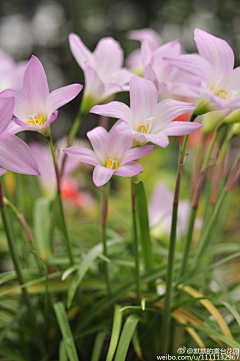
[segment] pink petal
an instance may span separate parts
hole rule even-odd
[[[116,159],[120,157],[121,158],[128,151],[132,148],[132,146],[133,140],[131,135],[129,136],[124,135],[126,134],[120,134],[118,130],[118,126],[123,123],[125,123],[124,121],[120,120],[114,124],[114,125],[109,132],[109,148],[108,150],[110,155],[106,158],[112,157]]]
[[[84,97],[90,96],[95,102],[96,103],[100,102],[103,98],[105,88],[103,82],[99,76],[96,70],[87,62],[85,62],[83,66],[84,73],[85,77],[85,82]]]
[[[0,98],[9,97],[14,97],[15,99],[15,104],[13,112],[14,116],[15,116],[24,122],[29,120],[32,118],[28,115],[32,115],[34,113],[34,109],[33,104],[29,101],[25,95],[17,91],[10,89],[8,89],[0,93]]]
[[[169,140],[167,135],[163,133],[158,133],[160,134],[146,134],[145,136],[148,141],[159,146],[163,148],[167,147],[169,143]]]
[[[69,102],[77,96],[82,89],[84,87],[80,84],[72,84],[55,90],[48,95],[46,102],[46,106],[48,114],[52,113],[58,109],[62,106]]]
[[[40,126],[38,131],[41,132],[41,130],[43,130],[47,127],[54,121],[55,121],[58,115],[58,111],[54,111],[50,116],[46,122],[43,126]]]
[[[2,134],[6,129],[9,125],[12,117],[14,106],[15,101],[14,97],[10,98],[0,98],[0,134]]]
[[[18,127],[19,128],[15,127],[12,126],[10,129],[10,133],[12,134],[14,133],[16,134],[17,133],[20,131],[24,131],[28,130],[33,131],[38,131],[40,127],[41,126],[34,126],[29,123],[27,124],[23,121],[17,118],[14,118],[13,121]],[[15,129],[16,131],[16,133],[15,133]]]
[[[0,168],[0,176],[1,176],[7,172],[7,170],[3,168]]]
[[[107,116],[124,120],[129,123],[131,124],[132,120],[132,113],[129,107],[125,104],[117,101],[114,101],[107,104],[99,105],[94,106],[90,111],[90,113],[93,113],[105,116]]]
[[[159,133],[164,126],[180,115],[187,113],[194,110],[195,106],[194,104],[190,103],[183,102],[171,99],[166,99],[159,102],[152,112],[150,116],[154,118],[152,124],[151,133]]]
[[[121,67],[123,63],[123,51],[120,46],[119,43],[109,36],[108,38],[104,38],[99,41],[96,48],[93,53],[94,58],[95,62],[96,68],[99,72],[101,75],[101,77],[106,78],[106,81],[110,81],[108,79],[109,75],[121,68]]]
[[[92,130],[87,133],[87,137],[88,137],[91,143],[96,156],[101,164],[105,164],[105,159],[108,155],[109,147],[109,133],[103,127],[99,126]]]
[[[0,166],[1,166],[11,171],[23,174],[27,174],[38,175],[40,174],[37,165],[29,148],[26,143],[21,140],[17,136],[6,133],[2,133],[0,137],[0,155],[1,153],[0,162]]]
[[[93,56],[92,54],[83,43],[79,37],[75,33],[74,35],[73,33],[69,35],[69,41],[71,50],[73,55],[80,66],[82,68],[85,61],[87,61],[91,64],[94,65]]]
[[[234,54],[230,46],[224,40],[211,35],[204,31],[199,29],[195,29],[194,36],[198,50],[200,55],[204,58],[210,63],[212,68],[212,72],[211,81],[213,84],[218,82],[228,73],[233,70],[234,64]]]
[[[117,70],[113,73],[112,74],[110,78],[110,82],[114,83],[118,85],[122,86],[128,83],[129,83],[130,79],[134,76],[134,74],[128,70],[124,68],[122,68]]]
[[[156,106],[158,99],[158,97],[156,88],[152,82],[142,78],[134,76],[130,81],[130,107],[132,111],[136,125],[139,121],[147,119],[152,110]]]
[[[118,170],[115,170],[114,175],[116,175],[126,177],[131,177],[143,172],[143,169],[141,165],[135,162],[132,161],[128,163],[123,165],[124,166],[120,166]]]
[[[152,145],[146,145],[131,149],[126,153],[125,153],[123,161],[121,158],[121,167],[127,163],[128,163],[131,161],[139,159],[145,156],[155,149],[153,148],[156,148]]]
[[[98,165],[94,168],[93,175],[93,180],[94,184],[98,187],[103,185],[107,183],[110,179],[114,173],[114,170],[113,170],[109,168],[104,167],[100,165]]]
[[[169,136],[179,136],[183,135],[190,134],[201,127],[202,127],[202,124],[196,122],[174,121],[165,126],[162,130],[163,133]]]
[[[117,124],[116,131],[120,134],[124,135],[127,137],[132,137],[137,138],[138,142],[142,144],[147,141],[144,134],[137,131],[132,128],[132,126],[125,122],[120,122],[122,123]]]
[[[212,69],[210,63],[204,58],[203,58],[197,54],[190,54],[184,55],[186,54],[175,57],[177,58],[164,57],[163,60],[175,66],[180,69],[201,79],[207,84],[205,85],[209,85],[210,77],[211,79]]]
[[[71,147],[64,150],[63,150],[67,155],[80,161],[81,162],[90,164],[95,166],[99,164],[99,162],[94,152],[90,149],[85,148],[81,147]]]
[[[143,40],[147,40],[149,43],[152,50],[154,50],[158,48],[161,45],[162,41],[161,37],[159,36],[157,32],[150,28],[146,28],[144,29],[136,30],[132,30],[128,32],[127,36],[129,39],[138,40],[142,42]]]
[[[13,135],[25,130],[27,130],[21,126],[17,124],[16,124],[14,120],[10,121],[10,122],[7,128],[6,127],[6,132]]]
[[[44,105],[48,95],[49,95],[49,90],[46,75],[42,65],[38,58],[34,56],[32,56],[27,66],[26,70],[24,74],[23,85],[23,93],[32,104],[33,104],[35,112],[41,115],[44,113]]]

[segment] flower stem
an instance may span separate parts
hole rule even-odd
[[[231,141],[234,137],[235,135],[230,131],[227,136],[223,143],[218,156],[217,161],[217,166],[219,166],[223,163],[222,162],[225,155],[229,145]]]
[[[184,138],[182,149],[182,155],[181,162],[184,163],[185,155],[186,155],[187,145],[189,137],[189,135],[186,135]],[[192,122],[197,118],[197,114],[196,116],[193,112],[189,121]]]
[[[219,123],[217,127],[216,127],[209,147],[201,169],[202,170],[206,168],[209,162],[213,149],[219,133],[220,129],[224,126],[225,126],[225,123]]]
[[[68,138],[68,145],[66,146],[70,147],[72,145],[73,141],[75,138],[81,124],[82,118],[84,114],[83,113],[80,106],[80,108],[79,111],[75,119],[70,130]]]
[[[137,227],[136,210],[135,199],[134,184],[133,186],[134,181],[134,177],[132,177],[131,180],[131,196],[132,210],[133,230],[133,245],[134,249],[135,265],[135,274],[136,286],[137,304],[140,304],[140,286],[139,267],[139,249],[138,240]]]
[[[103,191],[102,213],[102,240],[103,250],[103,254],[106,258],[108,255],[107,249],[106,234],[107,221],[108,209],[108,199],[109,195],[110,187],[111,182],[109,181]],[[111,286],[110,279],[109,275],[108,262],[104,262],[104,268],[106,284],[109,296],[111,295]]]
[[[5,231],[8,243],[10,253],[14,266],[17,275],[18,281],[20,285],[24,285],[25,281],[23,275],[17,250],[16,249],[11,227],[10,227],[4,202],[4,198],[3,193],[1,181],[0,182],[0,205],[3,224]],[[30,297],[26,287],[21,288],[23,295],[24,299],[29,312],[29,316],[32,322],[35,333],[37,340],[38,345],[41,352],[44,356],[44,350],[45,348],[40,335],[37,324],[34,309],[32,305]]]
[[[51,151],[54,164],[55,174],[56,174],[57,190],[57,197],[59,205],[60,213],[61,220],[63,233],[65,237],[66,240],[67,250],[70,262],[70,265],[73,265],[74,263],[72,248],[70,240],[67,226],[65,216],[62,199],[60,185],[60,176],[55,154],[52,139],[50,135],[49,137],[47,137]]]
[[[179,196],[181,180],[183,166],[185,162],[182,162],[182,152],[180,149],[178,164],[177,178],[176,183],[173,203],[172,214],[172,218],[170,238],[169,249],[167,270],[166,283],[166,288],[164,301],[164,305],[162,315],[161,343],[161,347],[160,351],[161,355],[165,355],[167,353],[170,324],[170,313],[172,297],[172,288],[174,269],[174,262],[175,250],[176,238],[177,224],[178,212]]]

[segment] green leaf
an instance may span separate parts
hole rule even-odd
[[[132,338],[133,334],[140,319],[140,318],[134,315],[132,315],[127,318],[122,331],[117,350],[116,354],[115,361],[125,361],[130,342]]]
[[[50,222],[50,218],[49,211],[51,200],[47,197],[40,197],[35,201],[34,208],[34,234],[37,245],[42,259],[45,260],[51,255],[50,240],[49,241]]]
[[[71,361],[79,361],[75,345],[72,334],[67,317],[64,306],[63,302],[59,302],[54,304],[54,308],[58,322],[63,338],[67,353],[70,360]]]
[[[65,345],[64,340],[61,340],[59,346],[59,361],[68,361],[67,353]]]
[[[98,333],[95,340],[92,354],[91,359],[91,361],[98,361],[100,357],[102,348],[106,334],[107,333],[103,331]]]
[[[150,237],[149,227],[148,212],[147,203],[143,182],[141,181],[134,183],[135,200],[138,220],[138,223],[140,231],[140,237],[142,250],[142,254],[144,262],[145,268],[147,270],[151,270],[153,267],[153,260],[152,245]]]
[[[112,361],[118,342],[121,328],[122,322],[122,312],[119,312],[121,306],[119,305],[115,305],[114,310],[113,326],[112,331],[110,343],[107,356],[106,361]]]
[[[132,338],[133,346],[136,354],[140,360],[143,360],[141,347],[138,335],[137,329],[136,328]]]
[[[103,248],[102,243],[99,243],[90,250],[80,264],[76,274],[73,279],[70,287],[68,292],[67,301],[67,307],[69,308],[71,305],[75,294],[77,289],[86,273],[89,268],[95,259],[103,252]],[[113,240],[115,241],[111,241],[107,242],[108,247],[121,241],[119,240]]]
[[[70,267],[65,271],[64,272],[61,279],[62,279],[62,281],[66,280],[69,275],[76,271],[79,267],[78,265],[74,265]],[[69,259],[68,262],[69,264]]]
[[[25,359],[20,356],[21,355],[15,354],[17,353],[13,351],[8,349],[1,346],[0,351],[0,355],[1,355],[8,358],[9,360],[14,361],[26,361]]]

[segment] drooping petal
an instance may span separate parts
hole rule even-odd
[[[85,61],[87,61],[91,64],[93,65],[93,56],[92,54],[83,43],[79,37],[78,35],[71,33],[69,36],[69,38],[70,48],[74,57],[82,69]]]
[[[13,96],[12,98],[0,98],[0,135],[6,130],[10,123],[12,116],[13,113],[15,100]]]
[[[141,165],[135,162],[131,161],[132,162],[127,163],[120,167],[119,168],[118,170],[115,170],[114,174],[120,176],[126,177],[130,177],[134,176],[143,172],[143,169]]]
[[[79,162],[87,163],[95,166],[99,164],[99,162],[93,150],[87,148],[79,147],[71,147],[64,150],[63,151],[69,156],[78,160],[79,160]]]
[[[132,113],[129,107],[125,104],[121,102],[115,101],[114,101],[107,104],[99,105],[94,106],[90,111],[92,113],[98,114],[100,115],[107,116],[124,120],[130,124],[132,123]]]
[[[46,103],[46,108],[47,114],[50,114],[58,109],[62,106],[74,99],[79,93],[82,89],[84,87],[80,84],[72,84],[55,90],[50,93],[47,98]]]
[[[126,123],[122,120],[118,120],[114,125],[109,132],[109,150],[111,153],[107,158],[113,157],[114,159],[121,158],[128,151],[132,148],[133,139],[131,135],[129,136],[124,135],[126,134],[120,134],[118,131],[118,126],[122,123]]]
[[[104,38],[99,41],[96,48],[93,53],[94,58],[95,62],[96,68],[99,72],[102,79],[103,78],[107,80],[105,81],[109,81],[108,78],[111,74],[121,68],[121,67],[123,63],[123,51],[120,46],[119,43],[109,36],[108,38]]]
[[[224,40],[211,35],[204,31],[199,29],[195,29],[194,36],[198,50],[200,55],[204,58],[211,64],[212,70],[211,83],[216,83],[222,80],[226,74],[233,70],[234,64],[234,54],[230,46]]]
[[[153,119],[152,124],[151,133],[158,133],[167,124],[180,115],[187,113],[194,110],[195,106],[194,104],[190,103],[183,102],[171,99],[165,99],[160,102],[157,105],[153,110],[151,114],[151,116]]]
[[[153,148],[156,148],[152,145],[145,145],[143,146],[131,149],[126,153],[125,152],[124,158],[125,159],[121,160],[121,166],[122,166],[131,161],[139,159],[145,156],[155,149]]]
[[[26,70],[24,74],[23,85],[23,93],[27,98],[34,106],[34,110],[40,115],[42,115],[44,111],[44,105],[46,100],[49,93],[49,90],[46,75],[42,65],[38,58],[34,56],[32,56],[27,66]]]
[[[15,99],[15,104],[13,112],[14,116],[25,122],[31,119],[31,114],[32,116],[34,112],[34,108],[33,106],[24,94],[21,93],[21,92],[10,89],[7,89],[0,93],[0,98],[9,97],[14,97]]]
[[[212,70],[210,63],[205,59],[197,54],[185,54],[177,57],[176,58],[164,57],[163,60],[190,74],[191,74],[203,80],[206,84],[208,86],[211,78]]]
[[[27,174],[38,175],[40,174],[35,160],[27,144],[16,136],[5,132],[5,133],[1,134],[0,139],[0,155],[1,153],[0,162],[0,166],[1,166],[11,171],[23,174]]]
[[[144,121],[148,118],[153,108],[156,106],[158,98],[156,87],[154,85],[151,81],[138,77],[134,76],[130,81],[130,107],[132,111],[135,123],[133,126],[137,125],[139,122]]]
[[[0,176],[1,176],[7,172],[7,170],[3,168],[0,167]]]
[[[195,122],[175,121],[166,125],[162,130],[162,132],[168,136],[179,136],[183,135],[190,134],[201,127],[202,127],[202,124]]]
[[[93,175],[93,180],[94,184],[98,187],[103,185],[107,183],[110,179],[114,173],[114,170],[109,168],[104,167],[100,165],[98,165],[94,168]]]
[[[103,127],[99,126],[92,130],[87,133],[87,137],[88,137],[92,145],[94,151],[96,155],[97,159],[99,159],[100,164],[105,164],[105,159],[108,155],[109,145],[109,133]]]
[[[168,146],[169,142],[168,136],[164,133],[161,133],[157,134],[146,134],[145,137],[148,141],[161,147],[164,148]]]

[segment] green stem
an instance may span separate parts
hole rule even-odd
[[[60,213],[61,220],[63,233],[66,240],[66,242],[67,250],[70,262],[70,265],[73,265],[74,263],[72,248],[70,240],[67,226],[65,216],[62,199],[60,185],[60,176],[55,154],[52,139],[50,135],[49,137],[47,137],[51,151],[54,164],[55,174],[56,174],[57,190],[57,197],[59,205]]]
[[[132,177],[131,180],[131,193],[132,209],[133,233],[133,245],[134,249],[135,265],[135,272],[136,290],[137,300],[137,304],[140,304],[140,298],[141,300],[140,291],[140,285],[139,266],[139,248],[138,239],[137,228],[136,209],[135,201],[134,182],[134,177]]]
[[[225,155],[229,145],[231,141],[234,137],[235,135],[230,131],[227,136],[223,143],[218,156],[217,161],[217,166],[219,166],[223,163],[222,162]]]
[[[105,189],[103,191],[102,213],[102,237],[103,251],[103,255],[106,257],[108,257],[107,247],[106,236],[107,219],[108,211],[108,201],[110,189],[110,186],[111,182],[109,181],[106,185]],[[111,286],[109,274],[108,262],[104,262],[104,268],[106,284],[109,296],[111,295]]]
[[[24,285],[25,281],[23,275],[17,250],[15,244],[13,235],[11,227],[10,227],[5,206],[1,181],[0,182],[0,205],[3,224],[5,231],[8,243],[10,253],[14,266],[17,275],[18,281],[20,285]],[[31,301],[27,288],[23,287],[22,290],[23,296],[29,312],[29,316],[32,322],[36,337],[37,337],[37,342],[39,346],[41,352],[44,356],[44,345],[41,338],[36,321],[35,312],[33,307]]]
[[[209,162],[213,149],[219,133],[220,129],[224,126],[225,126],[225,123],[219,123],[217,127],[216,127],[209,147],[205,158],[201,169],[202,170],[206,168]]]
[[[183,164],[185,157],[187,148],[188,138],[189,140],[189,135],[186,135],[184,138],[182,149],[182,156],[181,161]],[[197,117],[198,116],[193,113],[191,116],[190,120],[188,121],[192,122],[197,118]]]

